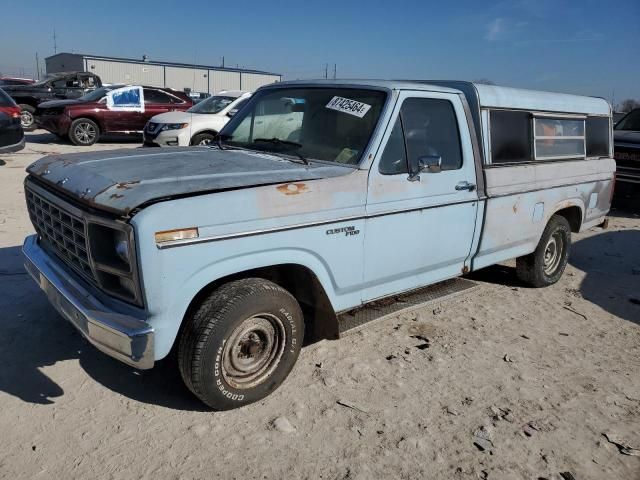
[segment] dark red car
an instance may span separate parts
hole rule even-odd
[[[119,88],[124,85],[112,85],[99,88],[77,99],[48,101],[39,104],[34,114],[36,125],[63,138],[68,137],[75,145],[88,146],[98,141],[102,136],[112,134],[142,134],[145,125],[150,118],[161,113],[172,111],[184,111],[192,106],[193,102],[187,94],[167,88],[153,87],[143,87],[144,101],[144,112],[115,110],[107,108],[106,95],[111,90]]]

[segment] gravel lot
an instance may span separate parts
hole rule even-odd
[[[518,284],[512,264],[491,267],[470,277],[481,285],[468,294],[382,320],[337,341],[323,341],[306,347],[288,381],[268,399],[240,410],[218,413],[208,411],[187,392],[170,360],[140,373],[96,351],[58,316],[22,267],[20,248],[24,236],[33,232],[24,204],[22,182],[26,165],[46,154],[87,150],[58,141],[54,136],[38,131],[28,134],[27,149],[0,159],[0,479],[252,478],[367,479],[379,478],[490,479],[640,479],[640,324],[640,208],[629,203],[624,210],[613,210],[609,230],[597,229],[575,236],[570,263],[561,282],[547,289],[529,289]],[[135,148],[140,143],[98,144],[94,149]]]

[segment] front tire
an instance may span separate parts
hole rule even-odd
[[[100,129],[95,121],[85,118],[81,118],[73,121],[69,129],[69,138],[74,145],[81,146],[90,146],[96,143],[100,136]]]
[[[191,140],[191,146],[208,146],[214,141],[215,137],[213,134],[207,133],[202,133],[200,134],[194,135],[192,139]]]
[[[276,284],[263,279],[252,278],[231,282],[220,287],[203,300],[190,317],[181,336],[178,351],[178,361],[181,374],[186,385],[199,399],[215,410],[226,410],[240,407],[265,398],[280,386],[293,368],[300,352],[304,336],[304,322],[299,304],[291,294]]]
[[[17,105],[21,108],[21,125],[24,131],[31,131],[35,129],[35,115],[34,117],[35,108],[27,104],[21,104]]]
[[[567,219],[558,215],[553,215],[549,221],[534,252],[530,254],[516,259],[516,270],[518,278],[525,283],[536,288],[549,286],[557,282],[561,277],[567,265],[571,244],[571,230]]]

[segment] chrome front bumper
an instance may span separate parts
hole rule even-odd
[[[75,326],[90,343],[103,352],[127,364],[140,369],[151,369],[154,364],[154,332],[152,327],[144,321],[128,315],[121,314],[109,309],[77,282],[57,264],[56,260],[50,256],[39,246],[36,234],[26,238],[23,247],[26,270],[47,295],[50,302],[61,315]]]

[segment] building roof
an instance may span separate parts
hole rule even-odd
[[[105,56],[77,53],[62,52],[45,58],[47,60],[62,55],[70,55],[82,57],[86,59],[90,59],[138,64],[186,68],[205,69],[210,70],[227,71],[243,73],[249,73],[267,75],[277,76],[281,77],[281,74],[257,70],[240,68],[235,68],[186,63],[147,60]]]

